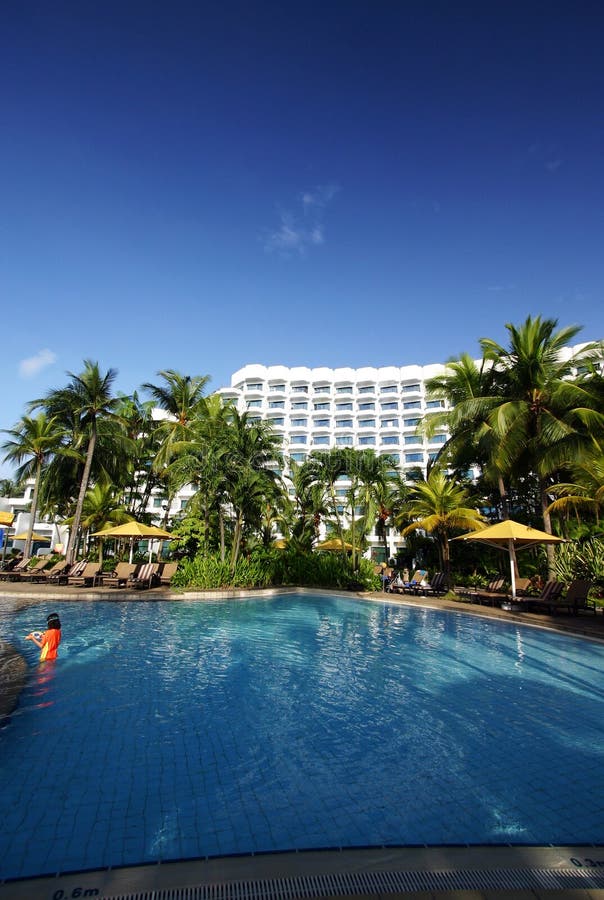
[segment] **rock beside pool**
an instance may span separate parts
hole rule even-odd
[[[3,718],[9,715],[16,707],[19,695],[24,686],[27,667],[25,659],[9,644],[0,640],[0,725]]]

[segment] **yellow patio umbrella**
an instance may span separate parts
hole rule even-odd
[[[51,538],[50,536],[38,534],[33,532],[31,536],[32,541],[37,542],[50,542]],[[27,540],[28,536],[28,532],[24,532],[16,535],[10,536],[13,541],[23,541]]]
[[[540,544],[549,544],[564,543],[564,539],[558,537],[512,520],[505,520],[490,526],[453,538],[452,541],[477,541],[509,551],[510,558],[511,586],[512,599],[516,599],[516,584],[514,562],[514,549],[523,549]]]
[[[168,532],[156,526],[149,525],[135,521],[131,521],[115,527],[110,527],[92,535],[103,538],[108,537],[117,537],[130,538],[130,562],[132,562],[134,541],[139,539],[160,540],[170,539],[173,536]],[[149,554],[151,558],[151,548]]]
[[[329,539],[316,545],[316,550],[321,551],[342,551],[342,542],[339,538]],[[352,550],[352,546],[350,543],[344,542],[344,550]]]

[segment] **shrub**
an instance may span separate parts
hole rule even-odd
[[[558,579],[567,583],[578,578],[582,578],[591,581],[601,594],[604,590],[604,540],[593,537],[583,541],[571,542],[557,546],[555,561],[555,574]]]
[[[198,555],[192,560],[182,560],[172,583],[176,586],[208,590],[224,588],[260,588],[286,585],[344,589],[375,590],[380,588],[380,578],[374,574],[372,561],[361,559],[358,571],[354,572],[349,560],[344,561],[339,554],[300,553],[293,551],[264,550],[259,548],[247,557],[240,558],[232,574],[228,560],[223,563],[218,555]]]

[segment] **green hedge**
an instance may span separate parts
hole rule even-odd
[[[205,590],[236,588],[263,588],[273,586],[304,586],[356,590],[375,590],[380,588],[380,579],[373,573],[374,563],[361,558],[359,570],[354,573],[349,561],[336,554],[303,554],[292,552],[259,550],[239,560],[233,574],[227,561],[222,563],[218,555],[200,555],[191,560],[182,560],[172,582],[173,586]]]

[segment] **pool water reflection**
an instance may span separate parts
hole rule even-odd
[[[56,665],[40,668],[24,635],[40,624],[31,608],[10,618],[8,637],[32,663],[28,683],[9,725],[0,732],[0,775],[3,787],[3,818],[0,824],[0,875],[5,878],[150,861],[273,850],[394,844],[491,843],[600,843],[604,841],[604,648],[599,644],[508,623],[348,598],[290,594],[274,598],[212,603],[66,603],[53,605],[63,621],[63,641]]]

